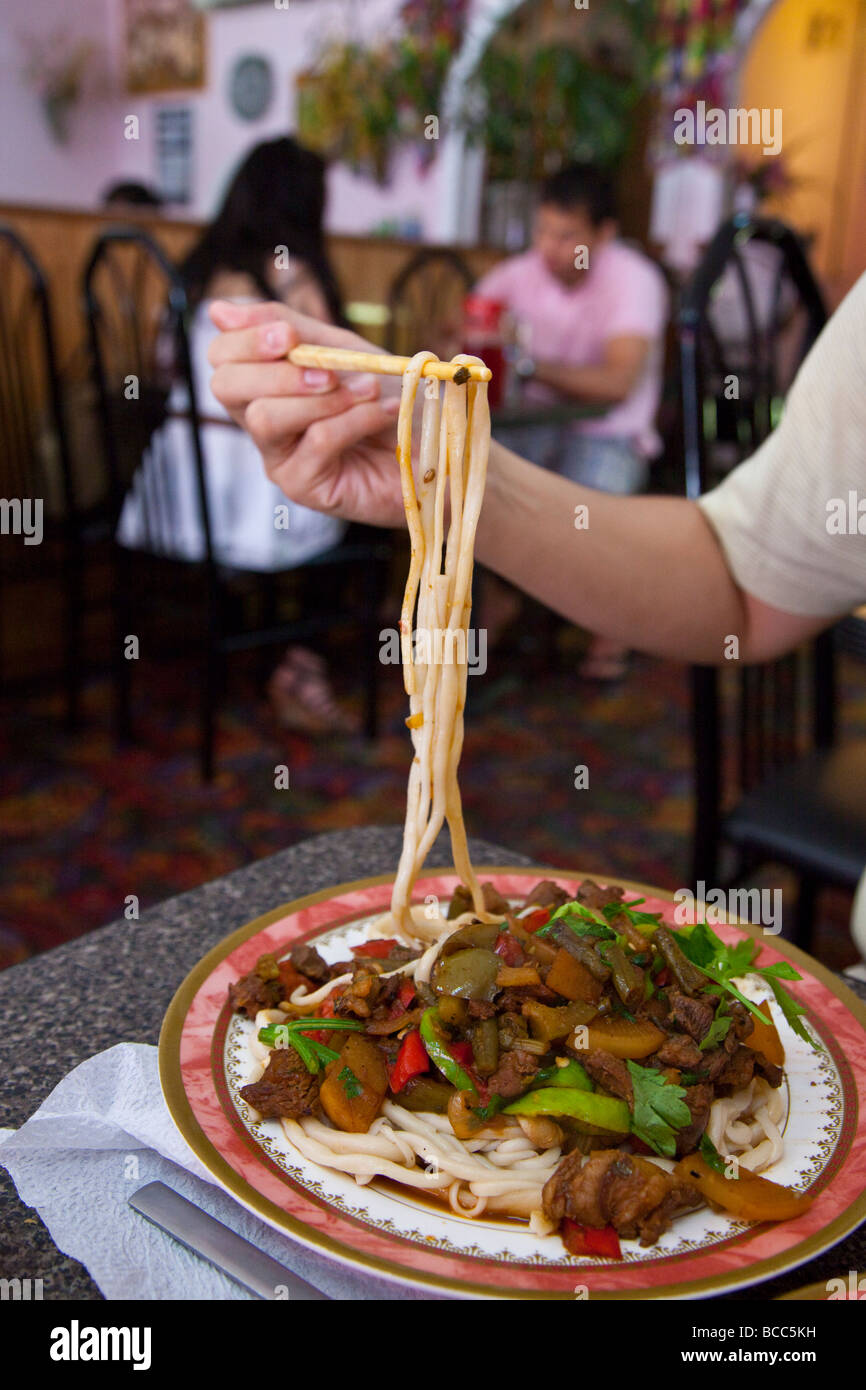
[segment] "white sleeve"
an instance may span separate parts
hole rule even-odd
[[[734,578],[742,589],[773,607],[799,615],[840,616],[866,601],[866,274],[847,295],[807,356],[791,389],[780,424],[754,455],[734,470],[723,483],[698,501],[717,535]]]

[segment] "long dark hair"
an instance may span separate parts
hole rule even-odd
[[[324,244],[325,165],[320,156],[298,144],[289,136],[259,144],[245,157],[232,178],[220,208],[201,239],[180,267],[191,305],[202,300],[209,282],[218,271],[246,272],[266,299],[275,297],[264,273],[278,246],[286,246],[290,256],[301,260],[317,279],[335,323],[344,322],[340,293]]]

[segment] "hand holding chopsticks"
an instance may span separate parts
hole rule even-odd
[[[375,354],[308,344],[300,344],[288,352],[288,359],[295,365],[336,371],[359,372],[370,372],[401,377],[409,365],[410,358],[388,354]],[[469,379],[480,381],[491,381],[492,373],[488,367],[475,364],[456,365],[450,362],[430,361],[425,366],[421,375],[462,384]]]

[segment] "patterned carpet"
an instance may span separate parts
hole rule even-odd
[[[217,778],[209,787],[198,778],[194,688],[182,662],[142,663],[134,681],[137,746],[116,752],[109,733],[110,686],[98,679],[87,688],[82,726],[74,738],[62,732],[59,696],[0,702],[0,744],[5,772],[0,804],[0,966],[46,949],[122,915],[129,896],[137,896],[141,910],[319,831],[402,820],[409,756],[400,672],[388,666],[383,676],[382,737],[372,746],[359,738],[313,740],[279,730],[251,672],[235,668],[220,722]],[[690,811],[687,682],[683,668],[641,657],[633,658],[629,675],[616,689],[600,688],[575,678],[578,634],[562,629],[555,662],[547,663],[541,646],[528,653],[508,647],[497,653],[486,676],[470,679],[466,742],[460,777],[469,832],[554,864],[615,874],[672,888],[686,881]],[[847,934],[847,895],[827,894],[817,950],[831,964],[843,965],[856,957]],[[844,668],[847,731],[866,733],[866,669],[848,662]],[[275,768],[283,763],[289,768],[289,790],[275,788]],[[575,768],[587,767],[589,787],[575,788]],[[786,882],[776,874],[761,883]]]

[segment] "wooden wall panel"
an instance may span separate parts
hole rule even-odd
[[[121,220],[141,227],[157,239],[171,258],[179,259],[192,247],[200,231],[200,223],[167,220],[148,212],[120,219],[107,213],[0,204],[0,221],[10,225],[23,237],[41,265],[49,283],[60,361],[72,375],[77,375],[83,363],[82,347],[84,332],[80,295],[81,274],[97,232]],[[418,244],[387,239],[336,236],[329,239],[329,246],[345,299],[385,304],[392,279],[418,249]],[[500,252],[486,248],[460,249],[473,270],[480,275],[500,258]]]

